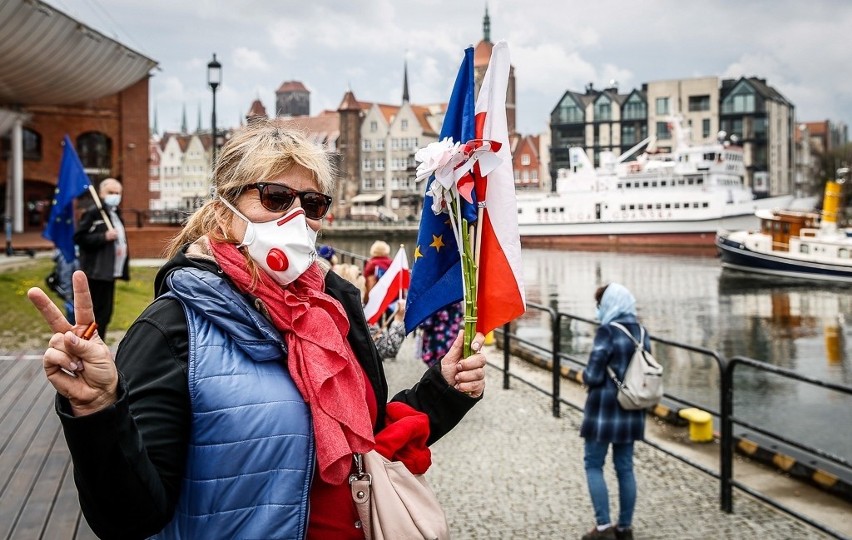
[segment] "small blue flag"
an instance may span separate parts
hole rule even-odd
[[[67,262],[71,263],[76,259],[73,238],[75,230],[73,201],[89,189],[90,181],[74,148],[69,137],[65,134],[63,152],[57,186],[55,190],[50,216],[45,230],[41,235],[52,242],[60,251]]]
[[[424,201],[412,266],[410,287],[406,301],[405,327],[407,333],[413,331],[420,322],[442,308],[463,298],[462,272],[458,246],[447,213],[435,214],[432,210],[431,197],[427,195]],[[448,105],[440,135],[440,140],[451,136],[453,142],[465,143],[475,138],[475,109],[473,57],[473,47],[466,49]],[[472,223],[476,218],[476,207],[462,201],[462,215]],[[434,176],[426,183],[426,194],[434,181]]]

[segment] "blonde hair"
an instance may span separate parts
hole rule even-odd
[[[386,242],[382,241],[375,241],[372,245],[370,249],[370,256],[373,257],[385,256],[389,256],[390,252],[390,246]]]
[[[321,192],[330,195],[334,192],[335,172],[327,153],[323,148],[311,141],[302,133],[278,125],[274,120],[259,119],[236,131],[223,147],[216,163],[212,183],[214,197],[206,202],[190,216],[182,230],[167,246],[166,255],[171,258],[185,245],[193,242],[206,235],[215,241],[237,243],[237,239],[231,237],[229,224],[235,215],[219,201],[219,196],[234,202],[246,185],[275,178],[284,174],[294,167],[302,167],[310,172],[317,183]]]

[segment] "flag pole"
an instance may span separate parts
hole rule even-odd
[[[114,228],[108,216],[103,207],[100,199],[93,185],[90,183],[88,187],[90,193],[101,215],[104,220],[108,230],[113,232]]]

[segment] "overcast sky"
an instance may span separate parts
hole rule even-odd
[[[404,59],[408,62],[410,98],[413,103],[446,102],[465,47],[480,42],[486,1],[412,0],[45,0],[57,8],[160,63],[151,82],[151,108],[156,105],[159,130],[178,130],[184,105],[191,131],[197,127],[200,107],[203,127],[209,130],[212,99],[206,80],[206,65],[214,52],[223,65],[223,83],[217,93],[217,126],[235,127],[257,97],[270,114],[274,114],[274,92],[284,80],[300,80],[311,92],[311,114],[337,107],[348,87],[359,100],[395,104],[401,103]],[[566,90],[581,91],[590,82],[601,89],[614,79],[623,94],[647,81],[706,76],[763,78],[796,106],[797,121],[833,120],[852,124],[852,0],[693,0],[595,1],[557,0],[488,0],[492,42],[507,39],[517,82],[517,125],[522,134],[545,131],[549,114]]]

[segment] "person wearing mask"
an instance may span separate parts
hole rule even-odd
[[[74,240],[79,249],[79,260],[80,268],[86,275],[92,299],[95,317],[98,322],[98,331],[101,339],[106,340],[107,332],[113,313],[116,279],[129,280],[129,257],[127,241],[124,225],[119,208],[122,195],[122,184],[114,178],[107,178],[100,183],[98,192],[101,200],[101,209],[96,204],[86,210],[82,215],[74,235]]]
[[[592,352],[583,373],[583,381],[588,389],[580,435],[585,438],[584,461],[588,487],[596,519],[596,527],[582,536],[583,540],[604,539],[633,540],[632,521],[636,499],[636,485],[633,468],[634,441],[644,439],[645,410],[624,410],[617,401],[618,388],[607,372],[608,365],[622,381],[635,349],[634,341],[613,324],[622,325],[636,340],[640,340],[640,325],[637,319],[635,299],[628,289],[616,282],[597,288],[594,296],[597,304],[596,317],[601,323],[595,335]],[[617,523],[613,524],[610,518],[608,492],[603,470],[606,455],[610,446],[619,489],[619,511]],[[650,338],[645,331],[643,347],[650,352]]]
[[[418,382],[389,399],[383,367],[367,328],[357,288],[316,262],[316,235],[332,202],[334,177],[328,153],[299,133],[263,119],[235,132],[219,154],[213,177],[214,197],[197,210],[169,246],[170,259],[160,270],[155,281],[156,298],[134,323],[119,346],[114,360],[97,333],[88,341],[78,338],[94,319],[84,275],[74,274],[76,326],[70,326],[42,290],[33,287],[27,295],[55,332],[43,359],[46,375],[58,392],[56,406],[71,454],[81,506],[90,526],[100,538],[293,538],[364,540],[348,481],[355,454],[370,451],[390,415],[401,407],[421,416],[429,429],[427,445],[443,437],[480,400],[485,387],[485,357],[478,352],[463,359],[461,338],[436,367],[426,370]],[[480,351],[485,336],[475,335],[473,349]]]

